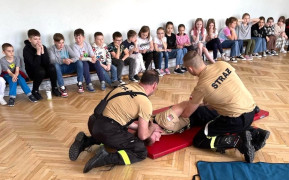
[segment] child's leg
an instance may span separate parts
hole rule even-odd
[[[74,68],[77,73],[77,81],[79,82],[83,82],[83,73],[84,75],[83,70],[83,62],[79,60],[78,60],[74,63],[72,63],[76,65],[76,67],[74,67]]]
[[[250,49],[248,53],[250,54],[248,55],[252,55],[256,45],[256,43],[254,39],[251,39],[251,45]]]
[[[155,69],[161,69],[161,66],[159,66],[159,60],[160,58],[159,57],[161,53],[154,51],[153,54],[153,59],[155,67]]]
[[[146,53],[142,54],[143,58],[143,59],[145,62],[145,69],[149,69],[148,68],[150,64],[153,59],[153,53],[151,52]]]
[[[286,43],[286,41],[285,37],[282,37],[281,42],[281,50],[285,50],[284,49]]]
[[[60,64],[56,63],[53,65],[55,65],[57,76],[58,85],[61,87],[62,86],[64,86],[64,83],[62,75],[62,69]]]
[[[249,39],[243,40],[244,43],[246,43],[245,55],[249,55],[249,50],[251,49],[252,41]]]
[[[88,61],[83,61],[83,73],[87,86],[90,82],[91,84],[91,79],[89,70],[90,70],[89,66]]]
[[[31,91],[26,82],[24,78],[20,75],[18,75],[18,78],[17,83],[19,84],[26,95],[29,96],[31,95]]]
[[[183,63],[183,56],[184,58],[183,50],[181,49],[173,49],[172,52],[175,51],[176,51],[176,69],[180,68],[180,65],[184,64]]]
[[[266,47],[266,38],[262,38],[262,43],[261,41],[262,45],[262,52],[265,52],[267,48]]]
[[[3,98],[4,96],[5,89],[6,85],[6,81],[1,77],[0,78],[0,98]]]
[[[202,50],[204,53],[206,57],[211,63],[215,63],[215,60],[213,59],[212,58],[207,49],[208,48],[203,47]]]
[[[256,53],[260,52],[261,41],[260,38],[254,37],[253,38],[255,41],[255,48],[253,52]]]
[[[124,64],[125,66],[129,65],[129,78],[134,79],[136,64],[136,60],[132,58],[129,57],[124,60]]]
[[[164,56],[163,52],[160,52],[158,53],[159,55],[158,63],[159,69],[163,69],[161,68],[162,66],[161,67],[162,63],[163,57]]]
[[[239,49],[239,55],[238,56],[242,54],[243,52],[243,40],[236,40],[238,41]]]
[[[104,76],[105,82],[109,84],[111,84],[111,82],[112,84],[111,79],[108,72],[103,68],[101,69]]]
[[[121,80],[123,67],[124,66],[124,62],[122,60],[118,59],[112,58],[112,63],[115,67],[116,65],[117,71],[117,76],[118,80]]]
[[[132,54],[128,57],[135,59],[135,68],[134,72],[135,76],[137,74],[141,71],[141,60],[139,58],[138,54]]]
[[[6,75],[5,73],[4,78],[9,84],[9,94],[10,98],[16,98],[17,81],[15,82],[12,81],[12,77],[7,74]]]
[[[91,68],[95,70],[98,76],[100,82],[103,81],[104,81],[104,76],[102,72],[102,68],[99,61],[95,61],[97,62],[95,63],[88,62],[88,63],[90,67]]]
[[[163,52],[165,59],[165,69],[169,68],[168,67],[168,61],[169,57],[168,52]]]
[[[112,82],[119,80],[117,78],[117,68],[113,65],[111,63],[110,73],[111,71],[111,78]]]
[[[145,71],[146,69],[144,63],[143,57],[141,53],[138,53],[137,55],[137,59],[139,59],[140,63],[141,71]]]

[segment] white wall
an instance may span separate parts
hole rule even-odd
[[[49,47],[53,42],[52,37],[54,33],[59,32],[65,35],[67,44],[73,43],[73,32],[76,28],[80,28],[84,29],[88,41],[92,42],[94,32],[99,31],[103,31],[107,44],[112,40],[111,36],[114,31],[120,31],[126,39],[126,33],[129,29],[133,29],[138,32],[142,25],[149,25],[154,36],[156,28],[163,25],[168,21],[172,21],[176,26],[181,23],[185,24],[188,31],[194,19],[201,17],[205,20],[209,18],[214,18],[217,22],[217,27],[223,26],[226,18],[232,16],[240,18],[244,12],[248,12],[253,17],[265,16],[265,18],[272,16],[276,20],[280,15],[284,15],[287,19],[289,15],[288,9],[289,1],[285,0],[218,0],[201,0],[197,1],[193,0],[141,0],[48,0],[0,0],[0,12],[1,16],[0,27],[0,44],[7,42],[11,43],[15,48],[16,55],[22,56],[23,42],[27,37],[27,30],[33,28],[39,30],[42,36],[43,44]],[[4,56],[1,53],[0,57]]]

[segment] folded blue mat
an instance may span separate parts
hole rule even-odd
[[[289,180],[289,163],[270,163],[260,162],[256,163],[236,162],[210,162],[198,161],[197,163],[198,173],[200,174],[193,176],[199,176],[201,180]]]

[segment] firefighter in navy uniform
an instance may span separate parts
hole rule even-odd
[[[254,128],[251,126],[255,113],[258,108],[256,105],[252,96],[236,73],[234,68],[230,64],[221,61],[210,65],[205,65],[201,57],[194,50],[186,54],[184,58],[184,64],[191,75],[198,76],[198,82],[193,91],[190,98],[189,104],[184,111],[182,115],[184,117],[190,117],[191,121],[191,126],[195,124],[204,125],[204,128],[200,130],[193,140],[193,145],[200,148],[213,149],[222,152],[229,148],[236,148],[243,154],[247,162],[253,162],[255,152],[264,146],[266,140],[269,136],[270,132],[259,128]]]
[[[157,125],[149,121],[152,114],[152,105],[148,97],[153,94],[157,87],[159,80],[158,73],[153,70],[149,70],[145,71],[139,83],[135,83],[127,85],[120,86],[111,91],[107,98],[110,98],[117,95],[119,96],[113,98],[107,102],[102,114],[96,113],[90,116],[88,123],[88,128],[90,132],[91,136],[87,136],[82,132],[78,133],[73,144],[71,146],[69,152],[69,156],[71,160],[76,160],[80,153],[88,147],[94,144],[103,144],[118,151],[115,153],[108,153],[103,146],[100,147],[95,155],[87,162],[83,171],[85,173],[89,171],[93,168],[111,164],[116,165],[126,165],[143,160],[147,157],[147,151],[143,141],[148,139],[154,131],[162,131]],[[137,130],[137,137],[127,131],[128,128]],[[134,120],[138,120],[138,124],[132,123]],[[131,94],[126,94],[119,95],[120,93],[125,93],[128,92]]]

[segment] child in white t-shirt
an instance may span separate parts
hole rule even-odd
[[[159,69],[158,56],[158,52],[157,54],[154,50],[153,40],[150,34],[150,28],[147,26],[142,26],[138,34],[137,43],[139,51],[139,53],[141,53],[145,62],[145,69],[148,69],[150,65],[152,60],[154,61],[155,69],[157,70]]]
[[[154,38],[154,43],[155,51],[159,53],[159,66],[161,74],[170,74],[170,72],[168,68],[168,62],[169,56],[167,50],[167,38],[165,37],[165,33],[164,28],[160,27],[157,30],[157,37]],[[164,71],[161,67],[162,61],[164,56],[165,60],[165,66]]]
[[[193,29],[191,30],[191,34],[193,41],[193,43],[192,43],[195,49],[197,49],[198,52],[200,56],[202,56],[203,51],[206,57],[211,63],[215,63],[215,61],[211,56],[208,51],[205,45],[206,43],[206,35],[207,37],[206,29],[204,27],[202,18],[197,18],[194,25]]]

